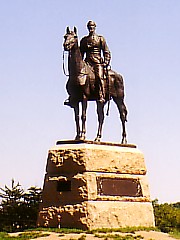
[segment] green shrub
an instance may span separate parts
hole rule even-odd
[[[158,228],[162,231],[165,232],[180,231],[180,203],[170,204],[166,203],[162,204],[158,204],[158,202],[156,199],[153,203],[155,219],[155,223]]]

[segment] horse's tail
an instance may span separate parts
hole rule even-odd
[[[110,104],[110,97],[108,100],[108,106],[107,110],[106,115],[109,116]]]

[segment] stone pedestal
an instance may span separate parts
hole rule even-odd
[[[78,142],[72,141],[66,141],[64,142],[58,142],[58,145],[49,150],[47,165],[42,198],[38,219],[38,226],[78,228],[86,229],[107,228],[116,228],[130,226],[145,226],[149,227],[154,226],[154,219],[152,206],[150,198],[146,173],[146,168],[143,154],[137,149],[135,145],[124,145],[108,143],[96,143],[88,141],[82,141]]]

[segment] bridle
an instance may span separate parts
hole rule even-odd
[[[66,50],[63,50],[63,72],[65,76],[69,77],[69,74],[66,73],[65,66],[65,54]],[[71,54],[71,50],[67,51],[70,52],[67,54]]]

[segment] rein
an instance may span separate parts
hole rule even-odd
[[[63,50],[63,71],[65,76],[69,77],[69,74],[66,74],[65,66],[65,62],[64,58],[65,54],[65,50]]]

